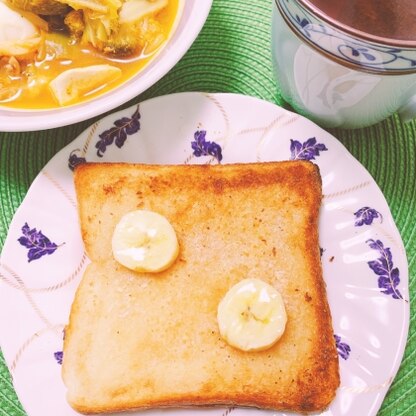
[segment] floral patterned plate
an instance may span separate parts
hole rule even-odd
[[[404,247],[383,195],[370,175],[335,138],[308,120],[269,103],[250,97],[228,94],[181,93],[153,99],[109,116],[94,124],[54,157],[38,175],[12,222],[1,258],[0,311],[0,336],[1,346],[21,402],[30,416],[58,415],[68,416],[77,414],[66,404],[64,387],[61,378],[63,328],[67,321],[73,296],[88,260],[85,254],[78,226],[72,172],[75,165],[87,161],[115,161],[169,164],[186,163],[222,163],[301,159],[308,159],[319,165],[322,174],[324,198],[321,213],[320,238],[323,268],[333,317],[335,341],[338,349],[341,373],[341,386],[333,403],[322,415],[375,415],[397,371],[404,351],[409,321],[408,269]],[[133,413],[143,415],[257,415],[287,415],[282,413],[240,408],[215,408],[194,410],[159,410]]]

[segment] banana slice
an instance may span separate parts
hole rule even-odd
[[[74,102],[78,99],[93,91],[103,87],[112,82],[121,76],[121,70],[117,67],[111,65],[103,64],[101,65],[94,65],[85,67],[69,69],[63,72],[50,82],[49,86],[60,105],[65,105]]]
[[[286,312],[283,300],[279,292],[273,287],[262,280],[249,278],[242,281],[232,287],[221,301],[218,307],[217,319],[221,336],[232,346],[244,351],[259,351],[267,349],[277,342],[284,332],[287,320]]]
[[[140,272],[158,272],[166,269],[172,265],[176,258],[179,252],[179,247],[175,231],[167,219],[163,216],[152,211],[142,210],[135,210],[124,215],[116,226],[112,239],[112,248],[114,257],[119,263],[132,270]]]

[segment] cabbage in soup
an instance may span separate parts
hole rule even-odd
[[[147,64],[166,41],[171,31],[178,12],[179,0],[0,0],[0,106],[24,109],[46,109],[75,104],[103,93],[126,81]]]

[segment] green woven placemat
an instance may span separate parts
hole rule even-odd
[[[270,35],[272,0],[214,0],[213,8],[202,32],[190,50],[171,72],[146,92],[121,108],[151,97],[182,91],[233,92],[255,96],[285,106],[273,77],[271,68]],[[416,123],[403,124],[394,116],[370,128],[351,131],[345,130],[335,130],[331,131],[369,171],[384,193],[403,239],[408,257],[410,272],[410,299],[416,294],[416,220]],[[2,247],[13,215],[23,199],[32,181],[50,158],[91,124],[93,119],[68,127],[41,132],[25,133],[0,133],[0,248]],[[416,373],[415,369],[416,337],[415,308],[411,304],[411,323],[408,343],[400,370],[379,412],[379,416],[412,416],[416,414]],[[12,386],[10,376],[0,353],[0,416],[21,416],[25,415]]]

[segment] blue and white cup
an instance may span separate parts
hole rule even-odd
[[[416,117],[416,40],[399,45],[397,41],[367,35],[361,31],[345,30],[345,25],[339,25],[317,13],[308,1],[301,0],[275,0],[272,25],[272,51],[275,74],[284,99],[298,112],[325,127],[356,128],[368,126],[379,122],[397,112],[403,121],[408,121]]]

